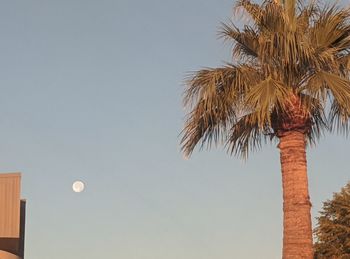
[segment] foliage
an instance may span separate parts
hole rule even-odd
[[[333,195],[333,199],[324,202],[322,211],[320,212],[321,216],[317,218],[318,222],[317,226],[314,232],[317,239],[315,246],[315,258],[318,259],[334,258],[339,259],[345,259],[350,258],[350,181],[340,192]]]
[[[249,23],[240,29],[232,22],[222,24],[220,34],[223,39],[232,43],[232,62],[218,68],[206,68],[189,75],[183,103],[188,111],[182,137],[182,149],[185,155],[189,156],[197,145],[226,144],[230,153],[247,157],[249,151],[259,148],[264,140],[270,141],[287,131],[295,130],[304,132],[310,144],[317,140],[325,129],[334,130],[347,129],[347,123],[350,113],[350,9],[339,8],[336,4],[323,6],[319,1],[298,1],[266,0],[260,5],[248,0],[238,0],[235,7],[243,11],[249,19]]]

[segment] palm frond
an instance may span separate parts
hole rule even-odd
[[[310,22],[316,14],[317,13],[317,9],[314,3],[310,3],[309,5],[305,7],[301,7],[300,12],[297,17],[296,19],[297,25],[297,30],[301,33],[305,33],[308,29],[310,25]]]
[[[316,98],[306,94],[300,94],[300,97],[302,102],[305,107],[309,107],[306,109],[309,111],[310,123],[310,127],[308,132],[307,130],[307,140],[310,145],[315,145],[324,132],[329,129],[326,116],[324,112],[325,108],[325,102],[323,102],[321,98],[316,97]]]
[[[329,115],[329,122],[330,126],[329,126],[331,131],[335,131],[340,134],[343,134],[348,135],[350,131],[350,126],[349,115],[348,111],[337,102],[333,101],[331,105],[331,107]]]
[[[275,2],[271,1],[264,1],[262,5],[264,6],[264,15],[262,15],[260,20],[257,24],[257,25],[261,31],[262,32],[268,32],[272,33],[279,32],[283,32],[286,27],[286,17],[283,5],[277,4]]]
[[[295,31],[296,29],[296,5],[297,1],[295,0],[287,0],[289,1],[285,1],[285,3],[284,3],[287,20],[286,24],[287,24],[292,31]]]
[[[307,133],[307,140],[310,145],[316,145],[317,141],[318,141],[325,131],[329,129],[323,110],[316,109],[312,111],[311,116],[311,125],[309,130]]]
[[[262,8],[257,4],[255,4],[248,0],[240,0],[236,2],[235,8],[239,8],[242,7],[250,16],[255,22],[259,22],[260,19],[264,12],[263,8]]]
[[[257,111],[256,113],[258,126],[263,127],[267,123],[271,126],[271,114],[273,110],[278,109],[284,106],[286,100],[290,94],[291,90],[287,88],[279,82],[270,77],[260,82],[256,85],[251,87],[250,91],[246,94],[245,98],[244,103],[247,107],[247,110],[253,110]]]
[[[349,21],[350,13],[349,9],[338,9],[336,5],[335,5],[328,6],[323,10],[322,10],[317,18],[318,19],[314,21],[314,25],[310,29],[310,36],[311,44],[317,49],[322,50],[326,49],[330,47],[339,47],[341,46],[340,50],[349,47],[347,38],[349,35]],[[344,43],[342,41],[345,39]],[[342,44],[338,44],[342,42]]]
[[[348,54],[343,55],[338,59],[339,67],[339,71],[341,75],[342,76],[346,78],[350,79],[350,53],[346,53]]]
[[[237,113],[241,111],[240,108],[241,97],[249,88],[251,83],[260,78],[255,69],[248,66],[237,66],[229,65],[221,68],[200,70],[189,79],[187,83],[188,88],[185,94],[184,101],[185,107],[192,109],[187,118],[183,132],[182,145],[182,149],[187,157],[190,155],[197,144],[201,139],[202,146],[207,142],[210,146],[212,141],[219,142],[223,138],[227,128],[237,117]]]
[[[333,73],[329,73],[324,71],[319,71],[311,75],[306,85],[304,86],[303,91],[314,98],[318,100],[324,105],[326,105],[327,97],[332,96],[332,101],[338,103],[336,104],[342,107],[343,115],[347,114],[350,115],[350,80]],[[309,103],[305,104],[310,107]],[[312,100],[311,104],[314,102]]]
[[[305,106],[311,109],[312,106],[314,102],[314,100],[317,100],[324,105],[326,104],[328,91],[327,87],[326,87],[322,72],[313,72],[315,73],[311,73],[305,78],[305,82],[304,86],[300,87],[299,91],[305,94],[311,98],[305,98],[303,99],[304,103]]]
[[[321,72],[322,74],[323,79],[331,93],[334,98],[334,102],[335,102],[344,110],[346,114],[350,115],[350,82],[349,80],[345,78],[341,78],[340,76],[333,74],[325,72]]]
[[[223,22],[220,30],[218,35],[226,40],[234,40],[235,46],[233,50],[233,57],[239,58],[242,57],[246,57],[250,56],[253,57],[257,57],[258,47],[259,43],[258,40],[258,36],[254,29],[248,26],[245,26],[243,31],[240,31],[233,23],[229,24]]]
[[[245,159],[248,157],[249,152],[257,150],[262,147],[261,146],[263,138],[268,138],[272,131],[267,124],[263,127],[259,126],[259,114],[255,113],[251,113],[240,117],[238,121],[234,124],[230,130],[230,133],[226,144],[230,153],[234,155],[239,156]]]

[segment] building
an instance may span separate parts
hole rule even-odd
[[[21,188],[21,173],[8,173],[4,174],[0,174],[0,259],[24,259],[25,224],[25,219],[26,201],[20,198]]]

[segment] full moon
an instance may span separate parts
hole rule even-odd
[[[79,193],[83,191],[85,187],[84,183],[81,181],[75,181],[72,186],[72,188],[74,192]]]

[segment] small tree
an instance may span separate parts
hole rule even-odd
[[[316,238],[315,249],[315,258],[318,259],[328,258],[345,259],[350,259],[350,182],[338,193],[334,193],[332,200],[328,200],[323,203],[323,207],[320,212],[321,216],[317,218],[318,223],[314,233]]]

